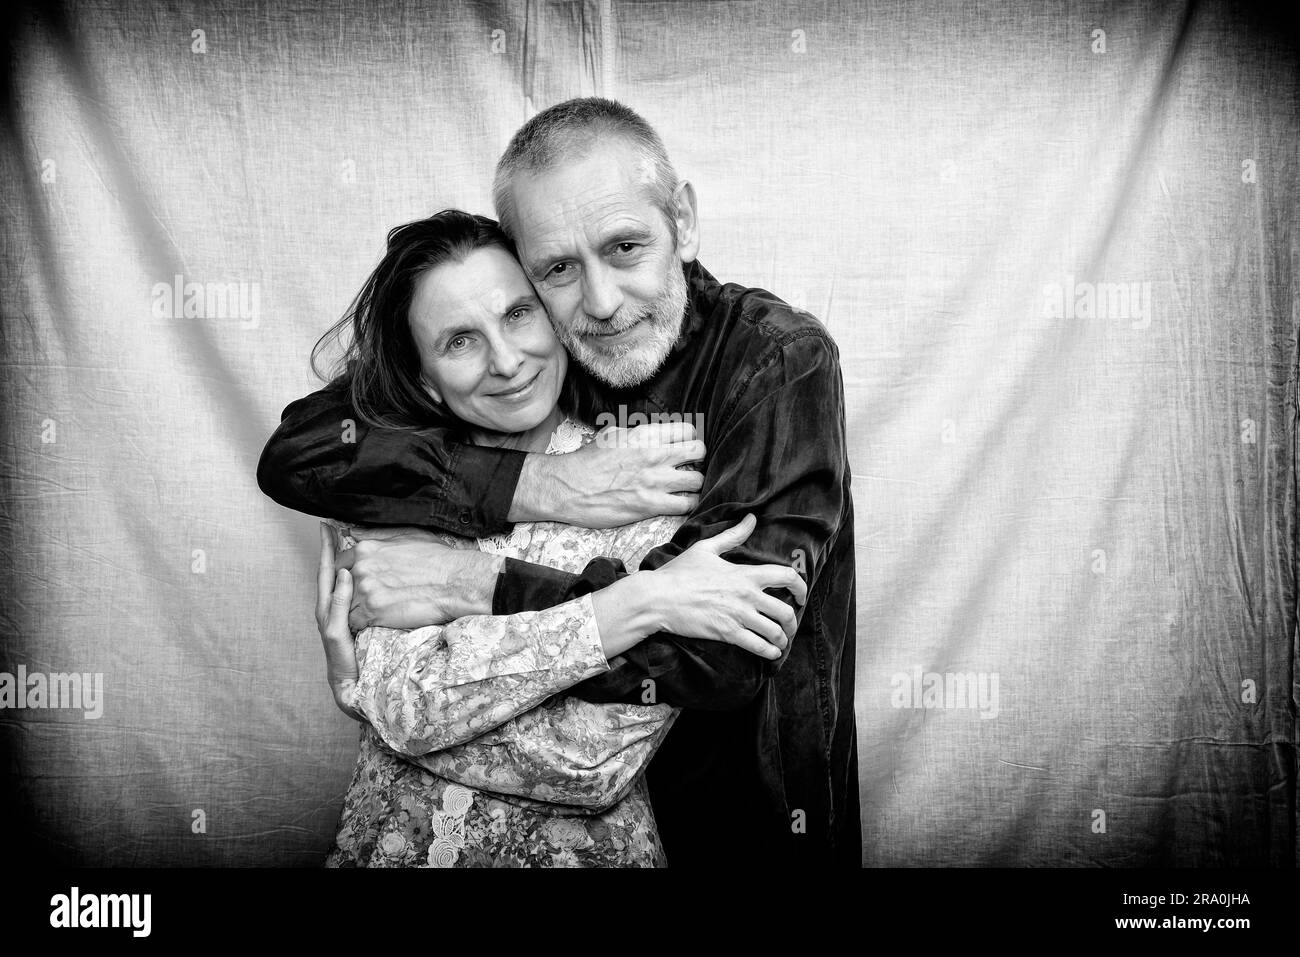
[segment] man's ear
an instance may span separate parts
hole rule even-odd
[[[677,232],[677,255],[683,263],[693,262],[698,256],[700,242],[696,195],[693,186],[689,181],[683,180],[678,185],[673,195],[674,220]]]

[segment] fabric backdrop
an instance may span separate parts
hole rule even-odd
[[[387,229],[451,205],[489,213],[492,166],[513,131],[534,112],[573,95],[612,95],[646,115],[701,198],[704,264],[722,280],[764,287],[822,318],[842,349],[856,509],[859,592],[857,710],[866,865],[1295,865],[1297,861],[1297,132],[1300,86],[1294,38],[1263,14],[1232,6],[1002,3],[493,2],[357,7],[347,2],[121,3],[11,9],[5,25],[1,552],[4,556],[0,717],[8,827],[47,861],[87,864],[314,865],[329,844],[356,753],[357,728],[333,707],[312,614],[317,523],[265,500],[254,483],[257,457],[286,403],[315,388],[307,353],[377,262]]]

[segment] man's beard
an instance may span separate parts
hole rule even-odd
[[[628,388],[646,381],[660,369],[680,334],[688,298],[687,284],[680,266],[675,264],[670,270],[667,288],[638,314],[629,314],[622,306],[607,322],[595,322],[584,314],[572,327],[554,323],[557,336],[575,359],[593,376],[614,388]],[[626,330],[635,325],[640,327],[638,340],[601,347],[592,346],[590,333]]]

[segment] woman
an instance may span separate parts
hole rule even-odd
[[[788,605],[762,592],[771,586],[803,591],[800,576],[785,566],[734,566],[719,555],[743,542],[754,526],[749,516],[738,527],[697,543],[657,571],[638,571],[599,591],[551,609],[508,616],[476,616],[408,631],[373,626],[356,637],[358,679],[347,704],[365,717],[359,754],[329,866],[656,866],[665,863],[644,784],[644,770],[676,713],[666,705],[592,704],[560,692],[608,668],[610,660],[659,630],[705,640],[724,640],[769,659],[779,658],[795,623]],[[432,419],[459,422],[464,441],[556,454],[572,451],[593,438],[592,430],[572,417],[579,405],[578,377],[501,230],[488,218],[446,211],[390,232],[388,251],[336,332],[350,324],[353,334],[343,377],[359,413],[375,424],[410,428]],[[576,572],[600,554],[636,568],[648,550],[672,537],[682,518],[655,516],[617,529],[595,530],[544,522],[518,524],[510,535],[471,543],[437,535],[443,541]],[[333,547],[323,533],[318,618],[329,655],[351,654],[346,621],[352,583],[345,569],[332,579]]]

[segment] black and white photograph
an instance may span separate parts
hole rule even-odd
[[[988,919],[1007,941],[1039,932],[1240,945],[1281,920],[1300,885],[1300,525],[1300,36],[1283,3],[1083,0],[447,0],[15,1],[1,13],[3,96],[0,737],[6,870],[26,895],[3,906],[10,925],[88,942],[219,940],[180,902],[203,899],[224,915],[296,915],[293,934],[376,945],[392,934],[364,916],[455,912],[462,895],[574,929],[679,899],[716,923],[796,911],[786,894],[806,893],[848,924],[885,917],[919,927]],[[339,875],[354,870],[511,870],[514,875]]]

